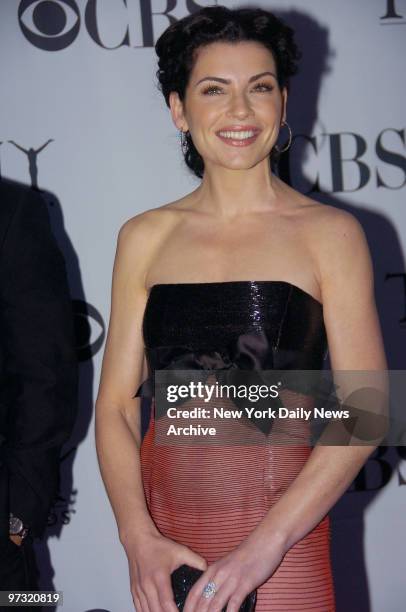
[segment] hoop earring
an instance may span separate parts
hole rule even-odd
[[[289,137],[287,145],[282,149],[279,148],[278,145],[274,145],[276,146],[274,147],[278,153],[282,153],[287,151],[291,145],[292,139],[292,132],[290,126],[286,120],[282,125],[281,127],[285,125],[288,127],[289,133]]]
[[[183,154],[187,154],[186,153],[188,149],[188,146],[186,134],[190,131],[188,130],[184,132],[181,128],[179,131],[180,139],[181,146]]]

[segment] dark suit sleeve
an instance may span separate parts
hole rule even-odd
[[[5,392],[8,409],[8,421],[5,459],[9,472],[9,488],[10,510],[30,526],[34,536],[41,536],[46,527],[50,508],[58,492],[59,482],[59,460],[61,448],[71,434],[77,410],[77,368],[72,307],[64,259],[52,233],[46,204],[37,192],[27,189],[27,194],[20,200],[10,223],[3,246],[0,283],[2,343],[5,357]]]

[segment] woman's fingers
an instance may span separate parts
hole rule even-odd
[[[186,557],[182,555],[182,562],[190,566],[194,567],[203,571],[206,571],[208,566],[207,561],[200,555],[196,553],[190,549],[186,549]]]
[[[249,588],[240,583],[239,587],[231,588],[227,583],[219,592],[218,603],[212,602],[208,609],[208,612],[212,612],[214,610],[221,610],[226,607],[227,612],[238,612],[244,600],[250,592]]]
[[[145,595],[149,610],[148,612],[163,612],[163,610],[160,601],[160,594],[159,596],[160,586],[164,579],[164,572],[161,570],[152,573],[149,577],[145,579],[141,585],[143,594]]]
[[[222,584],[219,583],[219,579],[214,578],[213,580],[216,585],[216,590],[213,596],[207,599],[201,598],[208,603],[206,604],[199,602],[195,612],[210,612],[223,610],[225,608],[230,612],[229,602],[232,600],[237,603],[241,599],[239,606],[235,609],[238,611],[241,604],[244,599],[244,595],[241,591],[241,587],[238,591],[238,582],[236,578],[230,575]]]
[[[139,598],[141,602],[141,612],[151,612],[151,611],[148,604],[147,598],[144,592],[140,590],[138,591],[139,595]]]
[[[163,612],[178,612],[178,609],[175,603],[171,581],[170,574],[163,574],[158,580],[158,593],[160,605],[160,610]]]
[[[190,590],[186,599],[184,608],[184,612],[194,612],[199,609],[203,610],[205,605],[208,601],[203,595],[203,590],[209,582],[215,581],[214,576],[215,569],[214,566],[210,566],[208,570],[203,573]],[[215,582],[217,589],[221,588],[219,581]],[[199,608],[198,606],[202,606]]]
[[[135,612],[142,612],[142,608],[140,600],[138,596],[133,593],[132,594],[133,600],[135,608]]]
[[[226,608],[228,612],[237,612],[246,597],[250,592],[249,585],[241,577],[239,578],[234,574],[225,575],[224,568],[211,571],[202,575],[189,592],[183,612],[218,612]],[[214,583],[214,593],[209,597],[205,597],[202,592],[209,583]]]
[[[200,596],[194,609],[194,611],[199,612],[219,611],[226,607],[227,602],[230,595],[229,590],[224,584],[222,587],[218,587],[215,593],[210,598],[206,598],[202,595]]]
[[[207,563],[205,559],[187,547],[174,542],[162,536],[154,537],[149,540],[148,552],[141,552],[138,546],[127,546],[127,554],[129,562],[131,587],[136,612],[178,612],[174,597],[171,580],[171,572],[182,564],[186,564],[206,571]]]
[[[140,585],[140,589],[138,590],[143,606],[145,601],[147,605],[146,612],[178,612],[178,609],[175,603],[169,573],[162,570],[159,570],[149,577],[145,579]],[[144,612],[144,608],[142,606],[142,612]]]

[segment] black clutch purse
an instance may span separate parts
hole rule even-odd
[[[171,580],[175,603],[178,609],[182,612],[188,594],[192,586],[199,578],[203,572],[203,571],[185,564],[171,572]],[[255,610],[256,596],[256,590],[254,590],[246,597],[238,612],[252,612]],[[221,611],[226,612],[226,607]]]

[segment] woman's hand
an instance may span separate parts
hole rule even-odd
[[[257,528],[236,548],[219,560],[209,566],[192,587],[185,602],[184,612],[221,612],[225,607],[228,612],[237,612],[248,594],[268,579],[274,572],[281,562],[286,551],[284,543],[271,535],[267,536],[262,529]],[[205,598],[202,594],[204,588],[210,580],[216,584],[216,593],[209,598]]]
[[[128,558],[131,589],[136,612],[179,612],[174,600],[170,576],[175,569],[184,564],[203,570],[207,570],[207,563],[205,559],[187,547],[157,533],[143,535],[126,542],[124,546]]]

